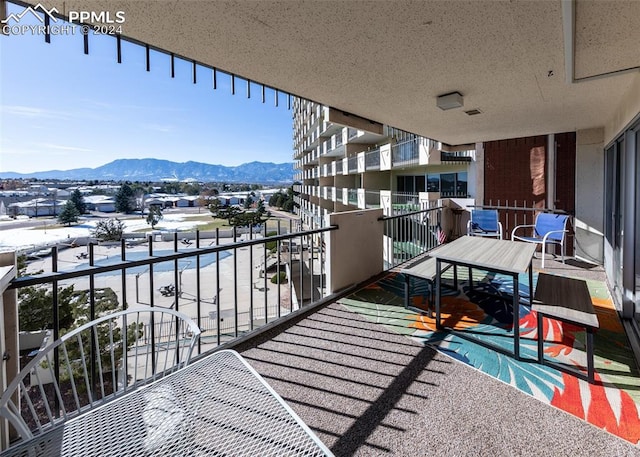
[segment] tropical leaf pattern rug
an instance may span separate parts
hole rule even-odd
[[[418,313],[404,308],[404,276],[399,273],[391,273],[376,283],[360,290],[340,301],[347,308],[391,329],[396,332],[433,347],[544,402],[574,415],[633,443],[640,443],[640,377],[631,348],[606,286],[603,282],[586,280],[601,327],[595,333],[595,384],[568,373],[537,363],[537,337],[536,313],[529,308],[528,278],[520,278],[520,361],[458,335],[469,335],[509,351],[513,351],[513,315],[510,302],[483,293],[510,296],[514,280],[506,276],[488,274],[474,270],[474,289],[470,290],[468,278],[460,274],[457,288],[442,287],[442,320],[444,325],[457,331],[436,331],[435,318],[426,313]],[[586,370],[585,333],[583,328],[545,318],[543,322],[545,358]],[[413,307],[425,309],[430,296],[426,281],[414,280],[412,284],[411,301]],[[534,273],[534,285],[538,274]]]

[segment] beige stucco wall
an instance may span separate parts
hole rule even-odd
[[[574,221],[575,231],[575,257],[593,263],[602,264],[604,260],[604,142],[604,128],[576,131],[576,162],[575,217]]]
[[[331,231],[328,238],[327,247],[329,253],[326,271],[329,293],[334,293],[347,287],[365,280],[383,271],[383,222],[378,220],[383,216],[383,209],[371,209],[328,214],[329,225],[337,225],[340,229]]]
[[[636,116],[640,114],[640,73],[636,75],[634,83],[630,88],[623,98],[617,110],[611,120],[606,125],[604,131],[604,145],[606,145],[616,138],[619,134]]]

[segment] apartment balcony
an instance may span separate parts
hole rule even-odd
[[[475,161],[475,150],[466,150],[464,151],[441,151],[441,156],[440,160],[444,163],[453,163],[470,162]]]
[[[234,233],[228,238],[202,233],[171,235],[168,240],[143,239],[139,248],[122,245],[110,248],[94,245],[52,251],[52,265],[59,261],[57,271],[13,280],[15,266],[2,267],[1,287],[5,316],[12,303],[17,311],[15,288],[77,285],[77,291],[95,282],[86,292],[95,297],[101,281],[123,289],[115,291],[119,304],[137,305],[171,306],[191,316],[203,330],[196,349],[196,361],[219,349],[235,348],[336,455],[554,455],[572,443],[571,455],[636,455],[638,447],[602,429],[625,435],[637,410],[624,389],[608,383],[588,384],[573,376],[542,368],[533,360],[520,361],[470,345],[463,362],[458,350],[471,342],[453,338],[455,332],[433,332],[430,316],[403,308],[403,279],[399,272],[409,259],[425,254],[437,246],[430,225],[444,220],[442,207],[395,217],[381,217],[381,209],[331,215],[329,227],[295,233],[287,223],[274,237],[252,232]],[[627,362],[623,338],[618,346],[596,343],[599,358],[614,357],[615,362],[597,367],[599,374],[620,373],[619,383],[633,385],[637,370],[625,374],[616,370]],[[603,271],[550,261],[546,270],[559,274],[584,277],[592,281],[603,280]],[[114,262],[76,267],[75,253],[88,250],[95,259],[102,249],[115,249]],[[601,398],[597,427],[573,416],[592,398]],[[556,390],[558,407],[553,407],[538,399],[546,382],[563,382]],[[445,319],[460,321],[459,332],[474,330],[468,318],[480,319],[476,311],[468,310],[467,314],[453,314]],[[482,362],[485,353],[497,360],[496,375],[484,373],[473,364]],[[166,297],[155,290],[169,280],[175,280],[176,292]],[[284,269],[287,281],[278,285],[269,281],[269,275]],[[422,284],[415,284],[414,297],[426,300],[429,296]],[[323,224],[322,216],[306,209],[302,211],[315,223]],[[448,295],[454,303],[467,302],[461,285],[459,295]],[[194,246],[183,246],[178,239],[189,235]],[[620,428],[610,408],[620,408]],[[386,258],[382,239],[395,251]],[[615,313],[608,315],[612,326],[617,320]],[[540,262],[534,259],[534,270],[540,270]],[[273,256],[262,258],[260,254],[273,251]],[[146,255],[138,258],[132,255],[139,250]],[[167,242],[169,253],[159,251]],[[87,367],[93,355],[86,353]],[[97,423],[97,431],[109,426]],[[18,361],[12,357],[6,363],[10,365]],[[182,268],[187,260],[194,267]],[[17,354],[17,348],[8,348],[11,354]],[[605,352],[614,346],[615,354]],[[109,411],[108,403],[100,411]]]
[[[347,162],[348,164],[348,173],[351,174],[357,174],[358,172],[358,158],[356,157],[349,157]]]
[[[373,151],[369,151],[365,153],[365,171],[375,171],[380,170],[380,151],[381,150],[377,149]]]

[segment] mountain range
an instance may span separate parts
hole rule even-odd
[[[294,163],[275,163],[254,161],[237,166],[230,167],[191,161],[181,163],[165,160],[146,158],[148,159],[119,159],[96,168],[81,168],[66,170],[53,170],[30,173],[0,172],[0,178],[11,179],[27,178],[73,180],[158,181],[170,179],[179,181],[190,180],[205,182],[251,183],[265,184],[289,183],[293,181]]]

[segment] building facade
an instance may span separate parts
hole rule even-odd
[[[410,133],[303,99],[295,98],[292,104],[293,114],[293,135],[294,159],[297,172],[295,176],[299,215],[308,227],[322,226],[326,214],[349,210],[382,207],[386,214],[392,214],[395,208],[410,205],[417,209],[435,205],[444,198],[467,199],[476,195],[475,145],[465,145],[453,148],[433,140]]]

